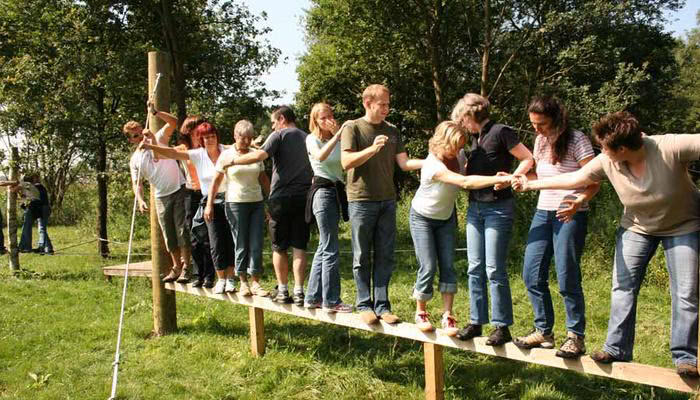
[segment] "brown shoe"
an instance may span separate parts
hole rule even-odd
[[[367,311],[363,311],[359,312],[361,320],[368,325],[370,325],[378,323],[378,319],[376,315],[373,311],[369,310],[365,310]]]
[[[166,283],[173,282],[178,279],[179,275],[180,277],[181,271],[177,270],[173,267],[169,273],[169,274],[162,278],[162,282]]]
[[[602,350],[598,351],[594,351],[590,356],[594,361],[604,364],[609,364],[613,362],[616,362],[623,361]]]
[[[183,268],[181,273],[177,279],[176,282],[181,283],[189,283],[191,279],[190,275],[189,268],[188,266],[183,267]]]
[[[696,378],[699,376],[697,367],[694,365],[685,363],[681,363],[676,366],[676,373],[682,377]]]
[[[392,312],[388,312],[383,314],[382,314],[378,317],[380,318],[384,321],[389,324],[395,324],[401,322],[401,319],[397,316],[396,315],[391,313]]]

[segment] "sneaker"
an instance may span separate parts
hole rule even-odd
[[[213,293],[216,294],[220,294],[224,293],[226,286],[226,280],[224,279],[218,279],[215,285],[214,284]]]
[[[202,285],[205,288],[213,288],[215,284],[212,278],[205,278]]]
[[[676,370],[677,374],[681,376],[682,377],[697,378],[699,376],[697,367],[694,365],[685,363],[681,363],[677,365]]]
[[[496,327],[490,334],[485,344],[491,346],[500,346],[510,341],[512,341],[512,337],[509,330],[507,326],[501,327]]]
[[[385,322],[389,324],[395,324],[401,322],[400,318],[394,314],[390,312],[386,312],[386,313],[380,315],[379,318],[380,318]]]
[[[253,283],[250,287],[251,293],[256,296],[261,297],[268,297],[270,294],[270,292],[262,288],[262,287],[259,283],[255,282],[253,282]]]
[[[371,310],[360,311],[360,317],[365,324],[370,325],[378,323],[378,319],[375,313]]]
[[[599,363],[605,364],[609,364],[613,362],[623,361],[602,350],[598,351],[596,351],[591,354],[590,358]]]
[[[329,313],[351,313],[353,310],[353,306],[346,304],[342,302],[330,307],[323,307],[323,310]]]
[[[275,290],[272,295],[273,299],[271,299],[275,302],[285,304],[289,304],[293,303],[293,299],[289,296],[288,291],[280,291],[276,289]]]
[[[456,337],[461,340],[469,340],[482,335],[482,326],[480,325],[470,323],[462,329],[457,332]]]
[[[320,309],[321,307],[321,303],[320,301],[306,302],[305,300],[303,307],[307,309]]]
[[[300,306],[304,306],[304,301],[305,295],[303,291],[301,292],[294,292],[293,297],[292,295],[293,302],[295,305]]]
[[[240,282],[239,290],[239,294],[243,296],[252,296],[252,292],[247,282],[243,281]]]
[[[554,336],[552,333],[546,334],[536,329],[535,328],[532,332],[525,336],[518,337],[514,340],[514,344],[518,347],[524,349],[541,348],[550,349],[554,348],[555,342]]]
[[[456,319],[450,314],[452,313],[445,312],[442,317],[441,322],[441,326],[443,330],[446,335],[452,337],[456,336],[458,332],[457,323]]]
[[[204,282],[204,280],[200,278],[197,278],[196,280],[192,282],[191,286],[194,288],[198,288],[203,286]]]
[[[162,282],[166,283],[170,282],[174,282],[180,275],[180,271],[177,270],[173,267],[169,273],[169,274],[162,278]]]
[[[228,293],[232,293],[236,291],[235,282],[235,280],[230,278],[226,278],[228,279],[225,279],[225,287],[224,291]]]
[[[415,323],[417,328],[422,332],[431,332],[435,330],[429,319],[429,314],[424,311],[422,312],[417,312],[415,315]]]
[[[182,271],[178,278],[177,278],[176,282],[181,283],[189,283],[191,279],[188,267],[183,267]]]
[[[557,357],[573,359],[577,358],[586,353],[584,338],[579,336],[572,332],[567,332],[567,338],[556,353]]]

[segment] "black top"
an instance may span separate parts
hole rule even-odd
[[[460,153],[461,162],[467,161],[466,175],[476,175],[491,176],[499,172],[510,172],[514,157],[510,154],[510,150],[521,142],[511,127],[490,121],[482,129],[478,136],[472,135],[471,148],[468,155],[463,149]],[[492,202],[513,197],[513,191],[509,188],[497,191],[493,190],[493,186],[482,189],[470,190],[469,197],[470,201]]]
[[[286,128],[272,133],[263,144],[262,148],[272,160],[273,166],[269,198],[301,195],[306,196],[311,184],[313,173],[308,158],[306,146],[306,139],[307,133],[297,128]]]

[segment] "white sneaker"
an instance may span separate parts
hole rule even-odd
[[[213,289],[213,293],[216,294],[220,294],[224,293],[226,286],[226,280],[224,279],[218,279]]]
[[[232,293],[236,291],[235,284],[235,280],[233,279],[226,279],[225,282],[225,287],[224,291],[228,293]]]

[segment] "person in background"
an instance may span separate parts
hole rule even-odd
[[[534,313],[534,329],[528,335],[515,338],[514,343],[517,347],[529,349],[534,347],[553,348],[555,344],[554,333],[554,312],[549,287],[549,270],[551,261],[554,256],[559,289],[565,303],[567,337],[555,355],[566,358],[576,358],[586,353],[584,338],[586,321],[580,262],[587,232],[588,201],[600,190],[598,183],[570,190],[541,190],[537,206],[529,231],[522,275]],[[595,156],[590,141],[586,135],[569,127],[567,111],[557,99],[550,97],[535,97],[528,107],[529,118],[537,134],[533,151],[537,169],[527,175],[528,179],[547,178],[580,169]]]
[[[322,308],[330,312],[352,312],[352,306],[341,302],[341,284],[339,266],[340,261],[338,236],[341,213],[346,221],[348,220],[347,201],[344,183],[344,173],[341,162],[339,125],[334,118],[331,106],[325,103],[317,103],[311,108],[309,127],[311,134],[306,137],[306,147],[311,167],[314,173],[306,204],[307,223],[315,219],[319,233],[319,242],[312,264],[306,293],[305,308]]]
[[[698,250],[700,235],[700,192],[688,174],[688,164],[700,157],[700,135],[688,134],[644,135],[636,118],[628,112],[623,111],[605,115],[593,127],[593,133],[603,152],[576,171],[528,182],[525,176],[515,176],[512,182],[515,190],[574,189],[595,184],[606,178],[610,181],[624,207],[617,234],[612,279],[611,307],[607,336],[603,349],[592,353],[591,358],[600,363],[611,363],[617,361],[630,361],[633,357],[637,304],[638,297],[648,265],[660,243],[663,247],[670,281],[671,305],[671,330],[670,351],[678,375],[697,378],[698,322]]]
[[[421,168],[420,185],[411,203],[409,218],[410,229],[419,266],[412,297],[416,300],[415,323],[422,332],[434,331],[426,309],[426,304],[433,296],[433,282],[435,274],[439,269],[439,283],[438,288],[443,298],[443,311],[441,322],[442,331],[449,336],[455,336],[458,331],[452,308],[455,294],[457,290],[457,277],[454,267],[455,244],[457,229],[455,201],[460,189],[477,189],[510,182],[510,175],[486,176],[464,175],[466,166],[458,161],[458,153],[465,145],[467,133],[459,124],[451,121],[444,121],[437,126],[433,135],[429,142],[429,153]]]
[[[468,263],[468,278],[470,298],[470,323],[458,332],[457,337],[463,341],[482,335],[482,326],[489,322],[489,310],[488,293],[491,293],[491,324],[493,328],[486,342],[487,345],[498,346],[513,340],[508,327],[513,324],[512,298],[507,271],[507,256],[514,218],[514,200],[512,192],[507,184],[470,191],[466,230]],[[460,124],[472,134],[470,152],[461,151],[461,158],[467,162],[467,175],[489,176],[510,171],[514,158],[520,161],[514,173],[521,174],[527,173],[534,164],[532,153],[521,143],[513,128],[490,120],[490,103],[485,97],[469,92],[455,105],[450,119]]]
[[[48,195],[46,188],[42,185],[38,174],[31,173],[24,176],[23,182],[20,182],[17,188],[22,201],[22,207],[24,210],[24,219],[21,238],[18,246],[20,252],[24,253],[35,252],[35,253],[53,255],[54,251],[47,229],[48,221],[51,211]],[[32,231],[35,220],[38,221],[39,231],[39,239],[37,248],[32,249]]]
[[[341,132],[341,164],[348,174],[347,192],[351,225],[353,253],[353,274],[357,289],[356,306],[364,322],[368,325],[378,323],[378,317],[388,324],[400,323],[400,318],[392,312],[389,297],[389,284],[395,264],[394,254],[396,231],[396,190],[393,179],[396,164],[405,172],[421,168],[423,160],[409,160],[399,130],[385,120],[389,113],[390,93],[388,88],[379,84],[372,84],[363,91],[362,99],[365,115],[361,118],[345,123]]]
[[[270,293],[261,286],[260,281],[263,271],[262,253],[264,237],[264,196],[270,192],[270,184],[263,162],[246,165],[234,166],[227,168],[223,167],[224,160],[239,157],[250,152],[250,145],[255,134],[253,124],[247,120],[242,120],[237,122],[234,128],[234,137],[235,143],[221,154],[215,167],[216,171],[209,190],[209,200],[206,205],[206,210],[213,208],[212,196],[217,193],[223,181],[227,182],[226,193],[225,212],[233,239],[235,250],[235,271],[240,281],[239,293],[244,296],[256,295],[262,297],[267,297]],[[252,283],[248,282],[250,276]]]

